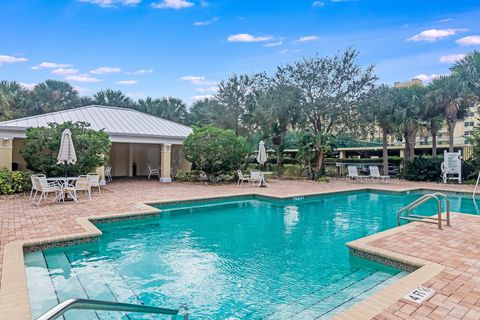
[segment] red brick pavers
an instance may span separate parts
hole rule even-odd
[[[143,202],[165,201],[247,194],[262,194],[281,197],[370,188],[398,191],[415,188],[427,188],[457,191],[472,191],[474,186],[464,186],[394,181],[388,184],[374,184],[348,183],[343,180],[334,180],[328,183],[321,183],[306,181],[272,180],[267,188],[258,188],[249,186],[193,184],[176,183],[162,184],[155,180],[137,179],[116,179],[101,196],[95,193],[92,200],[65,204],[46,202],[37,207],[31,204],[27,195],[21,195],[0,197],[0,267],[3,260],[3,248],[9,241],[39,239],[51,236],[79,234],[84,231],[75,218],[144,211]],[[427,259],[435,259],[448,267],[439,277],[426,284],[437,289],[438,293],[426,304],[419,308],[402,300],[378,316],[378,319],[409,319],[413,317],[420,319],[440,319],[448,316],[452,319],[480,319],[478,312],[480,304],[480,289],[478,283],[480,268],[480,220],[473,216],[458,216],[451,230],[437,231],[434,225],[420,225],[414,234],[399,234],[378,241],[378,246]]]

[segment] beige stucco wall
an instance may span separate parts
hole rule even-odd
[[[129,148],[129,143],[112,143],[110,155],[110,165],[112,169],[111,176],[128,176],[128,170]]]
[[[0,140],[0,168],[5,167],[11,170],[12,168],[12,158],[13,150],[12,146],[13,144],[11,139],[3,140],[4,139]]]

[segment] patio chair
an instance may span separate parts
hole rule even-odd
[[[259,185],[262,180],[262,177],[260,171],[251,171],[250,174],[250,182],[253,184],[258,183]]]
[[[62,198],[63,200],[62,188],[60,184],[56,182],[49,183],[44,175],[40,175],[38,176],[33,176],[32,179],[33,183],[35,186],[35,192],[32,199],[32,204],[40,205],[42,199],[47,201],[47,196],[51,193],[55,194],[54,202]],[[37,202],[35,202],[38,192],[40,195]]]
[[[250,182],[250,176],[246,175],[243,175],[242,171],[241,170],[237,170],[238,179],[237,184],[238,185],[243,185],[243,182]]]
[[[370,177],[371,176],[359,175],[358,174],[357,167],[355,166],[349,166],[347,167],[348,173],[346,177],[347,181],[359,180],[360,182],[367,181]]]
[[[106,168],[105,166],[105,180],[106,182],[110,182],[112,181],[111,170],[111,166],[107,166]]]
[[[37,193],[39,188],[38,184],[38,180],[33,178],[38,177],[47,177],[43,174],[34,174],[32,175],[31,176],[31,183],[32,185],[29,199],[32,200],[35,192],[35,197]]]
[[[98,192],[101,194],[100,178],[99,174],[95,173],[91,173],[87,174],[87,175],[89,183],[91,189],[95,187],[98,188]]]
[[[152,169],[150,165],[150,162],[147,163],[149,172],[148,177],[149,180],[152,175],[157,175],[159,180],[160,180],[160,169],[158,168],[154,168]]]
[[[67,192],[72,198],[76,203],[78,200],[77,192],[81,191],[86,192],[84,193],[88,195],[90,201],[91,199],[91,189],[88,176],[86,175],[82,175],[77,178],[77,179],[74,184],[71,184],[63,188],[64,192]]]
[[[387,176],[381,175],[379,170],[378,166],[369,166],[370,174],[371,177],[375,180],[377,180],[383,182],[387,182],[390,180],[390,176]]]

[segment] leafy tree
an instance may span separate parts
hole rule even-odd
[[[147,99],[142,99],[138,100],[135,108],[139,110],[162,118],[173,121],[181,123],[187,123],[187,108],[185,103],[180,99],[170,97],[159,99],[154,99],[150,97],[145,98]]]
[[[98,92],[93,95],[93,103],[99,105],[118,107],[131,107],[133,103],[132,99],[127,96],[120,90],[116,90],[106,89],[107,90],[102,90]]]
[[[78,92],[68,82],[53,80],[45,80],[47,81],[37,84],[31,92],[31,103],[33,107],[33,114],[40,114],[70,109],[78,106],[79,99]]]
[[[364,104],[363,113],[362,113],[365,118],[367,125],[373,123],[382,129],[382,147],[383,169],[384,175],[388,175],[388,136],[395,133],[398,126],[394,114],[395,114],[396,100],[394,89],[382,84],[381,86],[375,88],[371,91],[363,102]]]
[[[238,135],[240,135],[248,132],[247,124],[251,122],[247,116],[251,115],[254,107],[254,79],[247,75],[233,75],[228,80],[219,82],[219,91],[216,98],[225,108],[223,115],[227,124],[227,128],[233,130]]]
[[[203,126],[209,124],[225,129],[229,128],[231,124],[229,120],[225,115],[225,106],[219,103],[218,99],[211,98],[199,100],[194,102],[190,110],[188,117],[188,122],[190,125]]]
[[[454,131],[457,121],[464,119],[470,106],[473,104],[473,96],[465,91],[461,81],[455,76],[442,76],[433,80],[429,87],[431,98],[436,105],[440,107],[445,115],[449,136],[449,151],[454,152]]]
[[[432,137],[432,155],[434,158],[437,154],[437,139],[438,133],[441,129],[445,121],[445,115],[443,106],[437,102],[434,86],[430,85],[427,87],[427,91],[425,95],[425,101],[424,108],[422,114],[422,118],[424,122],[423,127],[429,132]]]
[[[277,74],[272,78],[267,80],[268,83],[256,94],[256,107],[253,111],[253,119],[254,125],[260,129],[264,137],[269,137],[276,154],[277,168],[279,176],[283,173],[284,152],[286,147],[286,139],[289,127],[293,127],[299,122],[301,115],[300,106],[298,102],[300,99],[300,91],[295,87],[288,84],[283,81],[281,75]]]
[[[311,129],[297,132],[297,146],[298,150],[297,157],[303,162],[306,169],[308,178],[314,180],[319,178],[324,175],[324,172],[315,168],[313,163],[320,157],[324,158],[326,154],[330,153],[333,151],[336,144],[336,139],[334,134],[317,132]]]
[[[187,160],[191,162],[194,168],[204,171],[207,175],[210,181],[216,181],[219,175],[239,168],[247,153],[245,146],[245,139],[241,137],[237,137],[232,130],[226,130],[209,125],[199,128],[194,128],[193,133],[189,135],[183,144],[184,155]]]
[[[61,140],[62,131],[68,128],[72,133],[72,138],[74,146],[76,150],[77,158],[76,164],[67,166],[68,174],[77,175],[89,173],[97,167],[105,164],[108,160],[111,144],[108,135],[103,130],[97,131],[89,128],[89,124],[82,122],[66,122],[62,124],[50,123],[48,127],[29,128],[26,133],[26,138],[24,141],[24,147],[21,152],[27,164],[28,168],[36,172],[40,172],[50,176],[60,176],[65,174],[65,164],[57,165],[57,158]]]
[[[358,51],[349,48],[344,53],[329,57],[319,57],[307,58],[283,68],[287,81],[301,92],[301,98],[299,102],[305,115],[306,126],[322,137],[328,137],[334,134],[340,134],[361,129],[361,119],[357,102],[373,87],[376,77],[373,72],[373,66],[362,69],[357,61]],[[321,173],[324,162],[323,153],[321,149],[316,150],[317,156],[315,170]],[[317,139],[321,141],[325,139]]]

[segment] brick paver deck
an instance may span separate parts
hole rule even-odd
[[[162,184],[154,180],[136,180],[122,179],[110,184],[102,195],[94,194],[92,201],[62,204],[47,202],[38,207],[31,205],[26,195],[0,197],[0,277],[4,248],[7,243],[17,240],[29,240],[61,235],[81,234],[86,230],[75,220],[79,217],[103,216],[123,213],[148,211],[150,207],[142,203],[149,202],[247,194],[260,194],[276,196],[290,196],[369,188],[397,191],[419,188],[427,188],[455,191],[472,191],[474,186],[463,186],[393,181],[389,184],[374,184],[348,183],[344,181],[333,181],[329,183],[319,183],[307,181],[297,181],[277,180],[270,182],[268,188],[257,188],[248,186],[191,184],[174,183]],[[457,215],[451,228],[438,232],[435,225],[419,224],[407,231],[399,232],[374,241],[370,245],[386,250],[435,262],[445,266],[445,270],[424,284],[437,290],[436,294],[426,303],[419,305],[401,299],[377,315],[376,319],[480,319],[480,216]]]

